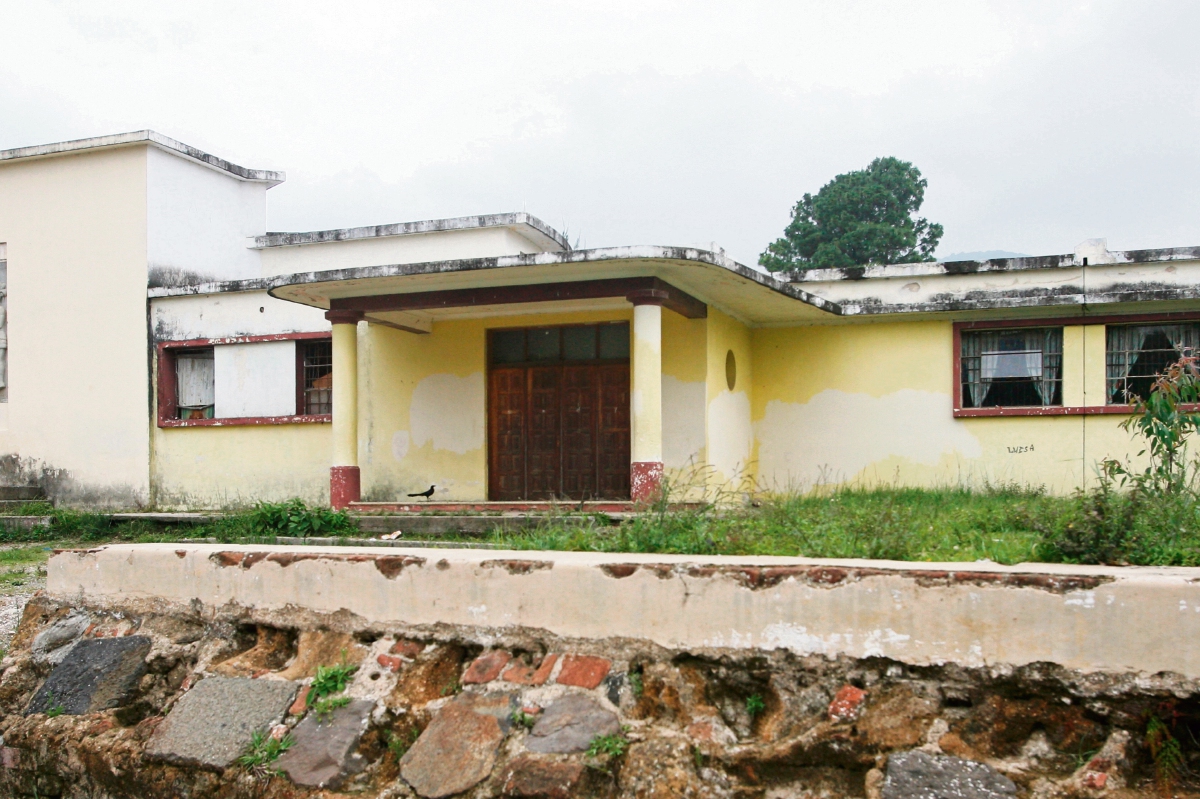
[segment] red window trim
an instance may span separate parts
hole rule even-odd
[[[953,350],[952,373],[953,395],[953,417],[958,418],[991,417],[1092,415],[1128,415],[1134,413],[1131,405],[1068,406],[1039,406],[968,408],[962,407],[961,357],[961,333],[965,331],[1028,327],[1060,327],[1082,325],[1105,325],[1174,322],[1200,322],[1200,312],[1166,312],[1168,313],[1034,318],[1029,319],[958,322],[953,323]],[[1187,411],[1200,411],[1200,405],[1183,407]]]
[[[301,341],[331,339],[331,332],[305,332],[264,335],[166,341],[157,343],[157,427],[162,428],[250,426],[271,425],[329,423],[333,420],[331,414],[308,415],[302,414],[262,417],[239,417],[187,420],[175,418],[176,401],[175,351],[231,344],[283,341]],[[303,406],[303,364],[298,349],[297,358],[297,377],[299,381],[297,391],[297,411]]]

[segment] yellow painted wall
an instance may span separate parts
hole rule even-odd
[[[155,457],[153,463],[154,498],[156,506],[167,508],[224,508],[245,507],[260,501],[282,501],[298,496],[309,503],[327,504],[329,497],[329,471],[332,442],[330,424],[299,424],[293,425],[215,426],[155,429],[154,437]]]
[[[953,418],[952,406],[954,372],[952,324],[947,321],[876,323],[753,330],[754,371],[753,412],[760,486],[769,490],[803,490],[818,484],[991,485],[1010,483],[1044,487],[1061,494],[1094,481],[1096,462],[1106,457],[1126,457],[1140,449],[1118,425],[1124,416],[1089,416]],[[1064,333],[1064,399],[1070,404],[1104,405],[1104,332],[1102,326],[1067,328]]]
[[[149,489],[149,418],[146,302],[147,266],[146,146],[138,146],[0,164],[0,242],[7,242],[8,293],[9,401],[0,412],[0,455],[7,456],[5,481],[45,480],[60,500],[76,504],[130,507],[147,501]]]
[[[744,324],[710,306],[707,321],[706,383],[707,403],[707,459],[710,469],[710,486],[719,486],[728,489],[740,489],[746,482],[754,479],[756,472],[752,418],[754,379],[752,333]],[[735,356],[736,379],[732,390],[728,385],[726,365],[729,352]]]
[[[580,324],[631,319],[630,309],[569,313],[540,314],[435,322],[431,334],[417,335],[375,325],[360,325],[360,462],[364,500],[393,501],[436,484],[438,499],[471,501],[487,499],[486,412],[486,330],[494,328]]]
[[[708,478],[706,468],[706,425],[708,396],[707,319],[688,319],[664,308],[662,316],[662,370],[663,456],[666,478],[673,491],[685,490],[690,494],[702,494]]]

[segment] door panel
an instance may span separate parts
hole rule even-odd
[[[526,384],[526,370],[522,368],[493,369],[490,374],[489,431],[490,462],[489,479],[489,497],[500,501],[524,499],[525,494]]]
[[[563,366],[562,389],[562,496],[579,500],[596,498],[598,491],[597,479],[598,465],[597,420],[598,389],[596,367],[589,365]]]
[[[500,501],[560,499],[628,499],[630,442],[629,364],[614,364],[575,364],[544,366],[494,367],[489,373],[489,498]]]
[[[630,458],[631,436],[630,411],[630,377],[628,364],[596,366],[599,394],[598,433],[600,448],[599,471],[599,496],[608,499],[628,499],[630,495]]]
[[[558,366],[528,368],[527,477],[527,494],[529,499],[549,499],[561,496],[561,441],[560,436],[561,398],[560,383],[563,369]]]

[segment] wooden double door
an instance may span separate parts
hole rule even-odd
[[[579,500],[630,498],[630,375],[628,362],[508,366],[493,366],[489,373],[489,496],[495,501],[564,499]]]

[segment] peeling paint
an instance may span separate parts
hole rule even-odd
[[[811,486],[822,481],[838,483],[851,480],[873,464],[893,456],[924,465],[936,465],[945,454],[977,459],[984,453],[978,439],[952,415],[952,398],[947,394],[905,389],[879,396],[828,389],[816,394],[808,403],[790,403],[777,400],[768,401],[763,418],[754,427],[759,444],[758,465],[761,479],[777,486]]]

